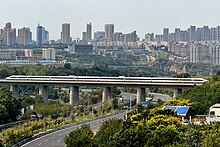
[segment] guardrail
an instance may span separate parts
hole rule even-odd
[[[13,147],[19,147],[25,144],[38,138],[54,132],[65,129],[71,127],[76,126],[74,125],[79,125],[94,121],[94,120],[101,119],[108,117],[112,117],[111,116],[119,114],[125,112],[123,111],[119,111],[119,112],[104,116],[88,120],[82,122],[78,122],[71,124],[67,124],[69,125],[62,126],[58,128],[52,129],[54,130],[47,131],[37,135],[23,140],[12,146]]]
[[[27,122],[31,121],[29,120],[21,120],[23,121],[19,121],[5,124],[0,125],[0,131],[4,129],[6,129],[14,126],[17,125]]]

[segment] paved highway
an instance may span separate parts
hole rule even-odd
[[[158,101],[159,99],[165,102],[173,99],[169,96],[169,95],[157,93],[148,93],[154,96],[153,101]]]
[[[23,145],[22,147],[64,147],[65,145],[64,141],[63,143],[63,138],[69,134],[69,133],[82,125],[82,124],[78,125],[74,125],[71,127],[61,130],[58,131],[41,137],[34,140]],[[123,119],[125,114],[124,112],[122,113],[121,113],[111,116],[101,119],[99,119],[85,123],[88,124],[89,124],[91,128],[93,131],[97,131],[100,124],[106,120],[114,118],[118,118]]]
[[[163,101],[168,101],[172,99],[171,97],[165,94],[155,93],[149,93],[149,94],[154,96],[153,101],[158,101],[158,99],[161,99]],[[137,96],[138,95],[134,94],[122,92],[121,94],[123,99],[127,101],[129,101],[130,100],[130,96],[131,97],[131,101],[135,101]]]

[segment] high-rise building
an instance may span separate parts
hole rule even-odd
[[[40,45],[49,43],[49,32],[42,26],[38,23],[38,25],[36,29],[37,33],[37,44]]]
[[[91,41],[92,39],[92,24],[90,23],[88,24],[87,25],[86,32],[87,38],[86,39],[87,41]]]
[[[146,34],[145,35],[145,41],[154,41],[154,33],[148,33]]]
[[[218,40],[219,42],[220,38],[220,26],[217,26],[216,29],[216,40]]]
[[[87,32],[82,32],[82,39],[83,41],[87,41]]]
[[[105,39],[109,41],[112,41],[112,37],[114,33],[114,24],[105,24]]]
[[[6,29],[12,29],[11,24],[11,22],[7,22],[9,23],[6,23],[5,28]]]
[[[37,40],[37,45],[42,45],[43,41],[43,28],[44,27],[40,26],[39,22],[38,25],[36,29],[37,33],[36,31],[37,35],[36,38],[37,36],[36,42]]]
[[[179,42],[180,40],[180,30],[181,32],[180,28],[175,28],[175,41]]]
[[[117,32],[113,34],[112,41],[115,42],[123,42],[123,36],[122,32]]]
[[[12,29],[11,24],[9,21],[8,24],[7,22],[4,29],[1,29],[1,44],[7,46],[8,46],[16,44],[16,31],[15,27],[14,29]]]
[[[190,26],[189,31],[189,41],[196,41],[197,37],[196,39],[196,27],[194,26]]]
[[[62,25],[61,40],[62,43],[65,44],[70,44],[70,23],[65,23],[63,24]]]
[[[164,28],[163,31],[163,41],[168,42],[169,40],[169,28]]]
[[[201,28],[197,28],[197,32],[196,30],[197,34],[197,41],[201,41],[202,39],[202,35],[203,29]]]
[[[201,39],[202,41],[206,41],[210,40],[210,31],[209,27],[204,25],[202,29],[202,34]]]
[[[28,28],[22,27],[24,28],[18,29],[18,44],[22,45],[26,46],[24,45],[29,45],[30,43],[30,29]]]
[[[42,49],[42,59],[53,60],[55,60],[56,52],[55,48],[49,48],[47,49]]]
[[[212,41],[216,41],[217,39],[217,31],[215,27],[212,27],[210,33],[210,40]]]

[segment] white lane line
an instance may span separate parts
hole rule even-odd
[[[66,128],[61,130],[56,131],[52,133],[50,133],[41,137],[40,137],[25,144],[20,147],[24,147],[28,145],[28,144],[32,144],[31,143],[46,137],[49,136],[53,135],[51,134],[57,134],[55,133],[61,132],[65,130],[70,130],[71,128],[71,130],[75,128],[79,127],[83,124],[85,123],[80,124],[76,125],[75,125],[71,127]],[[118,116],[123,114],[125,113],[121,113],[117,114],[113,116],[107,117],[110,119]],[[94,123],[98,121],[96,120],[92,120],[94,121],[90,121],[89,123]]]
[[[42,143],[37,144],[40,146]]]

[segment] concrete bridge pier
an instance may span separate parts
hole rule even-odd
[[[137,97],[136,102],[137,106],[139,104],[141,104],[141,102],[146,101],[146,88],[139,88],[141,87],[137,88]]]
[[[39,94],[42,98],[43,96],[43,99],[45,103],[48,102],[48,86],[46,85],[43,85],[39,86]]]
[[[182,89],[180,88],[174,88],[173,99],[177,98],[178,94],[182,93]]]
[[[70,94],[69,92],[70,98],[70,105],[74,106],[72,105],[78,105],[79,103],[79,86],[70,86]]]
[[[17,85],[10,85],[10,90],[12,93],[13,97],[16,97],[14,98],[19,97],[19,86]]]
[[[110,87],[103,87],[102,100],[103,104],[105,102],[111,101],[110,100],[112,97],[112,88]]]

